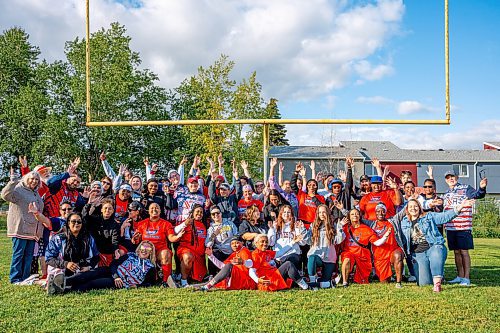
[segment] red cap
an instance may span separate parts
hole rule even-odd
[[[190,183],[198,183],[198,177],[189,177],[187,182]]]

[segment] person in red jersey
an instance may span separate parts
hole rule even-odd
[[[186,220],[175,227],[174,230],[179,240],[179,245],[176,251],[176,253],[180,260],[181,268],[181,287],[188,287],[188,277],[196,281],[202,281],[207,272],[205,256],[205,242],[207,234],[206,228],[202,221],[203,221],[204,211],[202,206],[198,204],[194,204],[191,212]]]
[[[258,207],[260,213],[261,212],[262,213],[264,205],[262,201],[255,199],[252,198],[254,192],[253,191],[251,186],[247,184],[242,187],[242,197],[238,202],[239,219],[240,221],[244,219],[245,217],[245,212],[247,208],[254,205]]]
[[[352,209],[349,213],[349,219],[350,223],[344,225],[344,231],[346,238],[342,246],[342,255],[341,253],[343,286],[347,288],[349,275],[355,267],[354,282],[361,284],[365,284],[369,283],[368,279],[372,269],[371,256],[368,246],[370,243],[376,246],[383,245],[387,240],[393,228],[386,231],[380,240],[374,231],[369,227],[361,223],[361,219],[360,212],[356,209]]]
[[[403,269],[403,260],[404,256],[403,251],[396,239],[395,233],[391,232],[385,244],[373,247],[372,250],[374,261],[374,265],[376,274],[379,278],[380,282],[384,283],[389,281],[392,274],[391,266],[394,267],[396,275],[396,288],[401,288],[402,286],[401,282]],[[386,211],[387,209],[383,203],[379,203],[376,207],[376,212],[377,220],[370,226],[374,230],[378,237],[382,237],[385,233],[393,227],[393,223],[392,223],[386,219]],[[404,216],[404,213],[399,213],[396,215]]]
[[[252,266],[252,253],[248,248],[244,247],[242,241],[236,236],[234,236],[231,241],[231,248],[233,251],[227,259],[223,262],[217,259],[213,254],[211,248],[207,248],[206,253],[208,257],[220,270],[206,285],[200,288],[201,291],[207,291],[214,287],[229,290],[252,290],[257,289],[257,284],[250,278],[248,266]]]
[[[386,215],[388,219],[396,214],[396,207],[402,204],[402,198],[396,182],[389,178],[387,178],[387,185],[389,185],[391,189],[383,190],[383,179],[379,176],[373,176],[371,179],[371,186],[372,190],[369,194],[364,195],[359,204],[359,208],[365,220],[376,221],[376,217],[375,208],[379,202],[383,202],[387,209]]]
[[[284,262],[278,269],[275,260],[276,252],[268,249],[269,242],[267,234],[260,234],[255,237],[254,241],[256,249],[252,253],[252,267],[249,271],[250,276],[257,284],[258,290],[271,291],[281,290],[290,288],[293,282],[295,282],[304,290],[310,288],[305,281],[300,275],[296,267],[290,262]],[[295,236],[295,241],[297,242],[302,240],[302,235]]]
[[[163,286],[176,287],[171,275],[172,269],[172,253],[170,249],[169,242],[174,242],[178,241],[180,237],[176,236],[171,223],[160,218],[160,206],[153,202],[149,207],[149,218],[148,218],[136,224],[136,230],[132,239],[132,243],[137,244],[144,240],[150,241],[155,247],[157,259],[160,263],[163,276]]]

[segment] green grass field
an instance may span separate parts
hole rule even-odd
[[[187,290],[162,289],[157,287],[139,290],[116,290],[96,291],[85,294],[71,294],[49,297],[37,286],[11,286],[8,279],[11,250],[11,243],[2,230],[0,245],[0,332],[210,332],[438,332],[500,332],[499,302],[500,298],[500,239],[476,239],[476,249],[472,252],[473,264],[471,279],[476,286],[469,288],[445,285],[441,294],[433,293],[430,286],[421,288],[409,283],[399,290],[395,289],[393,284],[383,285],[376,283],[362,286],[354,285],[347,289],[333,289],[318,291],[302,291],[296,290],[272,293],[256,292],[234,292],[218,291],[207,293],[197,293]],[[446,268],[446,278],[454,278],[453,258],[449,256]]]

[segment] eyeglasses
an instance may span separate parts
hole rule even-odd
[[[432,188],[435,186],[431,185],[424,185],[423,188]]]
[[[71,207],[67,208],[62,208],[59,210],[64,211],[71,211],[74,209]]]
[[[82,224],[82,220],[71,220],[68,222],[75,224]]]
[[[222,213],[219,211],[217,212],[212,212],[211,215],[214,216],[219,215]]]

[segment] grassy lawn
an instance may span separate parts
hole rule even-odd
[[[71,294],[49,297],[37,286],[12,286],[7,282],[11,251],[11,243],[3,230],[0,239],[0,309],[0,332],[142,332],[146,331],[193,332],[394,332],[500,332],[500,239],[476,239],[476,249],[472,252],[473,264],[471,279],[475,286],[468,288],[445,285],[441,294],[434,294],[430,287],[420,288],[408,283],[399,291],[392,285],[383,285],[376,283],[366,286],[355,285],[347,289],[334,289],[318,291],[291,291],[274,293],[217,291],[208,293],[195,293],[191,291],[151,288],[139,290],[97,291],[84,294]],[[449,256],[446,268],[446,276],[449,280],[455,276],[453,257]]]

